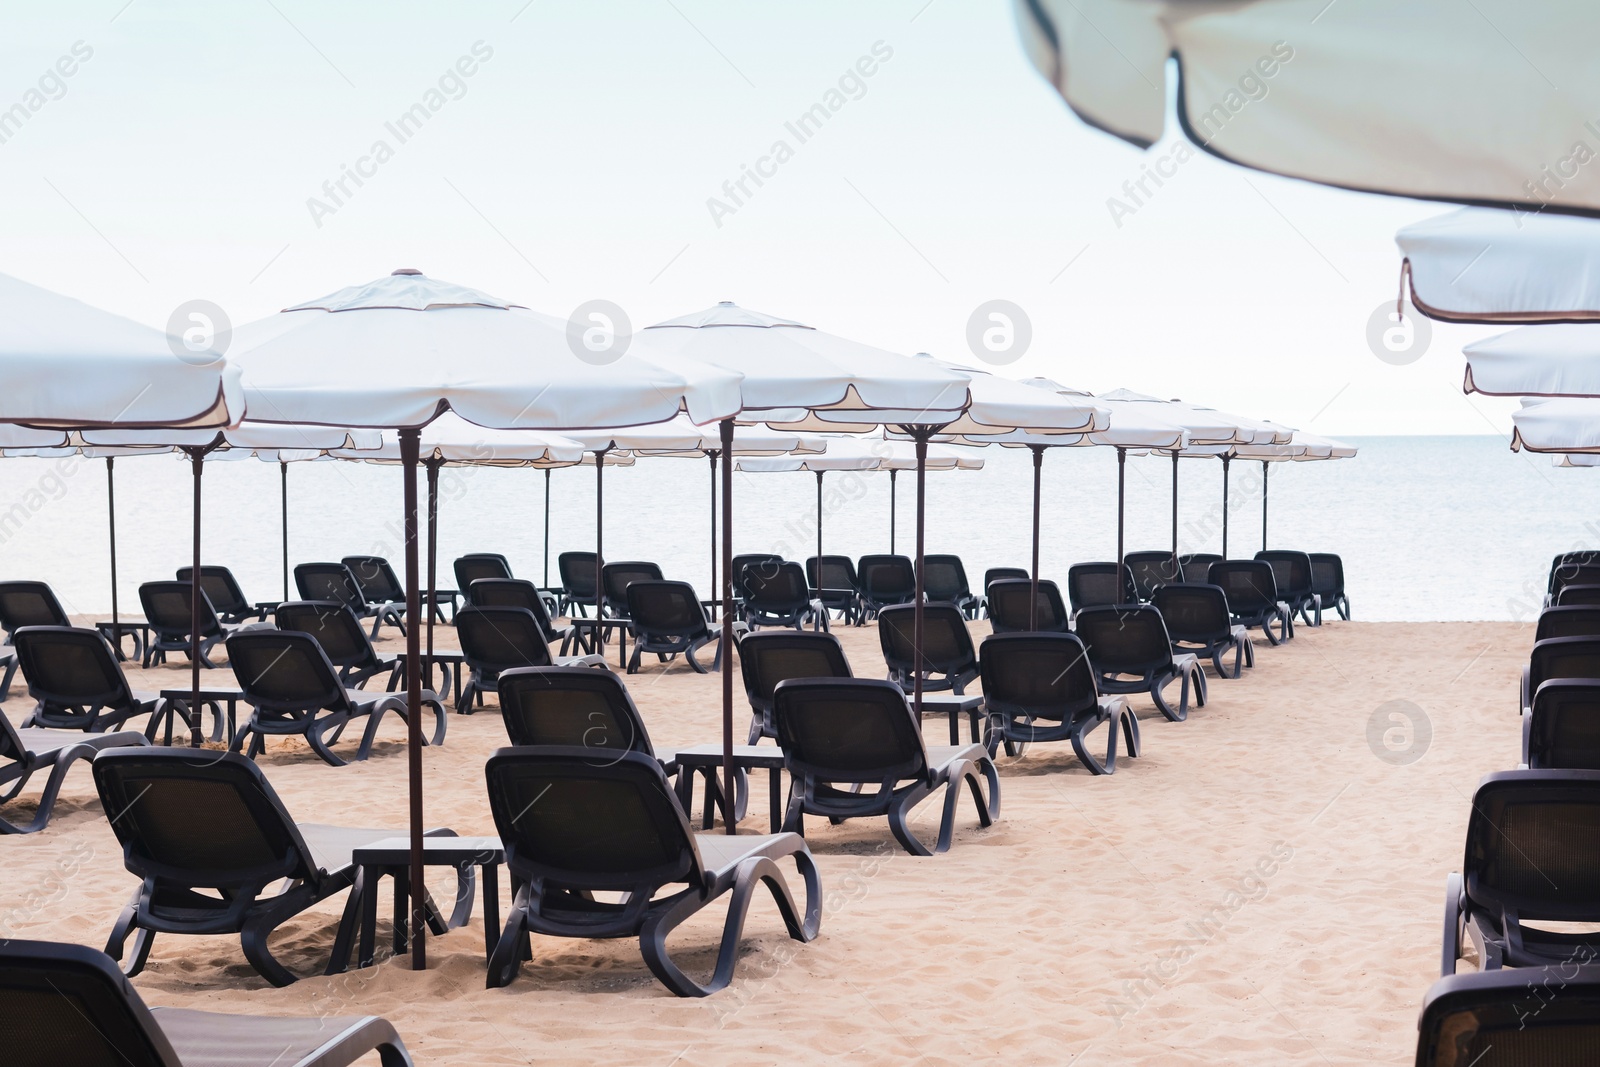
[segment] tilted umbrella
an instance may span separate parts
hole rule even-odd
[[[823,554],[824,476],[829,471],[888,471],[892,476],[900,470],[916,470],[918,463],[916,451],[902,442],[844,437],[828,438],[826,453],[821,454],[739,459],[737,469],[742,472],[754,473],[807,471],[816,474],[816,525],[817,589],[821,593],[821,562]],[[976,456],[964,455],[959,448],[930,445],[922,463],[925,470],[981,470],[985,462]],[[820,616],[815,627],[821,629]]]
[[[1176,109],[1181,132],[1203,151],[1251,168],[1337,187],[1416,198],[1587,214],[1600,213],[1600,174],[1586,165],[1600,145],[1600,65],[1591,46],[1600,34],[1600,8],[1569,2],[1520,6],[1513,26],[1453,0],[1415,0],[1401,5],[1377,0],[1256,0],[1013,0],[1026,51],[1032,62],[1084,122],[1144,148],[1162,139],[1171,94],[1167,71],[1177,70]]]
[[[730,417],[739,411],[739,375],[662,353],[640,336],[623,349],[584,353],[569,343],[567,323],[477,291],[406,270],[296,306],[235,331],[234,348],[254,417],[264,420],[397,430],[404,477],[405,574],[408,616],[420,616],[416,469],[422,428],[448,410],[477,425],[497,429],[553,430],[616,427],[664,421],[683,411],[699,423]],[[412,902],[418,904],[422,893],[421,632],[407,627],[408,756]],[[411,909],[413,967],[425,968],[423,908]]]
[[[1423,314],[1442,321],[1478,323],[1540,323],[1600,321],[1600,221],[1542,212],[1464,208],[1402,228],[1395,237],[1402,256],[1402,301],[1408,284],[1411,303]]]

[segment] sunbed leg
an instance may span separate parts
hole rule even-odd
[[[282,987],[295,983],[296,977],[273,958],[267,947],[267,938],[280,922],[289,915],[280,915],[279,909],[274,909],[253,920],[247,922],[241,932],[241,945],[246,959],[259,974],[275,987]]]
[[[1462,876],[1458,873],[1451,873],[1447,879],[1442,941],[1441,978],[1455,974],[1457,960],[1462,956],[1462,925],[1461,920]]]
[[[1131,758],[1136,758],[1142,755],[1142,741],[1138,719],[1131,710],[1124,705],[1119,715],[1124,735],[1125,748],[1127,755]]]
[[[1087,733],[1097,724],[1093,721],[1086,722],[1072,734],[1070,739],[1074,752],[1087,769],[1095,776],[1112,774],[1115,770],[1118,722],[1111,718],[1106,759],[1103,764],[1087,749]]]
[[[890,809],[887,814],[889,824],[892,834],[911,855],[928,856],[934,854],[917,839],[907,823],[907,813],[914,803],[927,795],[926,791],[917,791],[911,793],[898,804]],[[958,780],[954,779],[945,783],[946,792],[943,818],[941,824],[939,838],[942,847],[936,850],[941,852],[948,849],[956,797],[954,788]]]

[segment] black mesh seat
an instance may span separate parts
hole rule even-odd
[[[793,562],[781,562],[774,565],[767,563],[745,568],[744,576],[745,593],[744,616],[753,631],[763,626],[800,629],[819,617],[824,630],[829,624],[821,603],[812,599],[810,585],[800,565]]]
[[[652,757],[658,756],[639,712],[621,679],[615,673],[578,667],[521,667],[503,672],[499,680],[499,696],[506,733],[512,746],[564,746],[589,750],[596,762],[610,762],[623,752],[639,752]],[[669,774],[674,773],[668,752],[663,763]]]
[[[944,790],[944,811],[934,852],[946,852],[952,841],[955,813],[963,782],[971,788],[981,826],[989,826],[1000,811],[999,775],[988,752],[980,744],[930,748],[924,744],[919,724],[900,687],[886,680],[813,678],[782,681],[774,690],[774,718],[786,768],[793,779],[784,827],[803,834],[806,814],[834,819],[887,816],[893,836],[913,855],[932,854],[911,831],[906,820],[913,807],[937,791]],[[989,796],[985,805],[980,777],[987,780]]]
[[[1559,932],[1544,927],[1551,923],[1600,924],[1600,770],[1521,770],[1492,773],[1481,781],[1472,801],[1461,873],[1449,875],[1446,894],[1441,975],[1453,975],[1468,940],[1476,947],[1480,970],[1571,963],[1600,957],[1600,931]]]
[[[943,601],[954,603],[967,619],[977,619],[982,599],[971,591],[966,572],[959,556],[951,554],[932,554],[924,556],[924,582],[925,594],[930,601]]]
[[[457,711],[469,713],[483,704],[483,693],[497,693],[498,677],[502,671],[525,667],[542,667],[554,665],[543,631],[532,611],[523,607],[471,606],[460,609],[454,621],[457,637],[469,672],[456,707]]]
[[[237,753],[206,753],[203,760],[187,749],[123,748],[102,752],[92,763],[94,778],[108,821],[122,849],[125,868],[143,883],[114,926],[105,952],[120,961],[127,938],[133,936],[132,958],[122,968],[131,977],[144,968],[155,934],[240,934],[245,957],[259,974],[278,987],[292,983],[296,977],[272,956],[266,942],[275,927],[354,884],[356,872],[350,857],[355,848],[407,833],[404,829],[362,829],[294,822],[260,768]],[[342,965],[352,946],[335,941],[333,963]],[[445,924],[427,900],[430,921],[440,933]],[[430,836],[454,834],[436,830]]]
[[[1025,577],[1018,579],[997,579],[989,584],[987,598],[988,615],[994,634],[1031,631],[1067,633],[1070,629],[1070,618],[1057,585],[1051,580],[1042,580],[1038,583],[1037,618],[1030,614],[1029,603],[1032,592],[1032,582]]]
[[[552,662],[558,666],[605,667],[604,658],[600,653],[571,656],[565,654],[575,639],[573,626],[556,627],[548,614],[546,599],[530,581],[517,579],[481,578],[476,580],[466,589],[468,605],[479,607],[509,607],[525,609],[532,613],[547,643],[561,642],[562,654],[552,657]]]
[[[906,692],[912,692],[916,673],[922,672],[924,691],[950,690],[958,695],[964,694],[965,686],[979,677],[978,657],[966,625],[964,613],[952,603],[939,602],[923,605],[923,637],[920,659],[914,642],[915,604],[892,605],[882,609],[878,616],[880,646],[891,679]]]
[[[557,564],[563,590],[558,613],[569,617],[586,615],[586,609],[597,604],[597,556],[594,552],[571,551],[558,554]]]
[[[738,650],[744,685],[753,712],[747,742],[754,745],[763,737],[777,738],[776,727],[773,720],[773,691],[780,682],[796,678],[849,678],[853,675],[840,641],[829,633],[769,631],[749,634],[740,640]]]
[[[994,582],[1002,580],[1029,579],[1031,575],[1029,571],[1023,568],[1009,567],[997,567],[986,569],[983,582],[984,594],[984,617],[989,617],[987,598],[988,590]]]
[[[385,557],[370,555],[344,556],[341,561],[351,572],[361,596],[368,606],[377,609],[373,637],[377,636],[377,622],[390,621],[404,634],[404,621],[407,599],[407,590]]]
[[[1320,626],[1322,602],[1316,593],[1312,563],[1307,553],[1290,550],[1264,550],[1256,553],[1255,560],[1266,562],[1272,567],[1279,597],[1309,625]]]
[[[389,622],[405,633],[403,614],[405,606],[403,598],[399,603],[386,602],[374,603],[368,601],[362,592],[360,582],[347,565],[340,563],[303,563],[294,567],[294,578],[301,599],[309,601],[338,601],[347,605],[359,619],[372,619],[371,635],[375,640],[382,623]]]
[[[373,677],[388,674],[385,689],[392,690],[400,679],[400,660],[398,656],[380,657],[355,615],[344,603],[333,601],[294,601],[279,605],[273,615],[278,630],[310,633],[337,669],[340,682],[346,687],[363,688]]]
[[[1212,564],[1224,560],[1221,555],[1210,553],[1193,553],[1179,556],[1180,579],[1183,583],[1194,584],[1204,584],[1208,582],[1209,569]]]
[[[0,943],[0,1042],[8,1067],[194,1067],[224,1063],[232,1067],[346,1067],[376,1050],[384,1067],[411,1067],[412,1061],[400,1037],[386,1020],[372,1016],[281,1017],[148,1007],[106,954],[80,945],[8,939]]]
[[[1322,607],[1336,611],[1340,618],[1347,621],[1351,618],[1349,599],[1345,589],[1345,579],[1341,556],[1331,553],[1308,553],[1312,570],[1312,590],[1320,600]]]
[[[1188,653],[1175,654],[1170,637],[1159,610],[1149,605],[1085,608],[1076,618],[1076,633],[1086,648],[1102,693],[1149,693],[1157,708],[1169,721],[1184,721],[1187,716],[1191,683],[1198,706],[1204,707],[1207,697],[1206,680],[1196,655]],[[1180,699],[1175,709],[1162,692],[1173,681],[1181,682]]]
[[[1174,652],[1189,652],[1210,658],[1219,677],[1239,678],[1244,666],[1254,667],[1253,646],[1245,626],[1233,622],[1227,598],[1220,587],[1207,584],[1182,583],[1163,586],[1156,590],[1152,604],[1160,613],[1172,641]],[[1231,674],[1224,664],[1224,657],[1230,650],[1235,654]]]
[[[1580,964],[1575,958],[1558,966],[1449,975],[1436,981],[1425,996],[1419,1020],[1416,1067],[1500,1067],[1504,1065],[1538,1065],[1542,1067],[1579,1067],[1600,1062],[1600,966]]]
[[[1071,565],[1068,572],[1068,596],[1073,616],[1087,607],[1110,606],[1135,603],[1132,574],[1125,565],[1119,569],[1115,562],[1091,562]]]
[[[1600,637],[1600,605],[1569,605],[1548,607],[1541,612],[1536,627],[1535,642],[1556,637]]]
[[[1102,698],[1083,643],[1075,635],[1059,633],[1008,633],[987,637],[982,644],[982,682],[987,722],[985,745],[992,755],[1003,743],[1009,753],[1019,754],[1026,744],[1067,740],[1084,766],[1097,775],[1115,773],[1119,728],[1124,736],[1129,757],[1140,755],[1140,732],[1138,722],[1121,697]],[[1110,723],[1104,762],[1088,751],[1087,735],[1103,723]]]
[[[115,729],[133,717],[160,711],[159,694],[133,690],[111,649],[95,630],[57,626],[25,626],[12,634],[29,692],[38,703],[22,726],[97,733]],[[153,737],[155,719],[148,728]]]
[[[863,620],[858,578],[854,562],[850,557],[841,555],[823,555],[821,559],[821,571],[819,577],[817,557],[809,557],[805,564],[806,577],[816,598],[820,600],[825,610],[836,612],[848,624],[862,624]]]
[[[1564,587],[1571,585],[1600,584],[1600,553],[1591,549],[1557,554],[1552,561],[1547,584],[1547,602],[1555,602]]]
[[[1533,695],[1544,682],[1557,678],[1600,680],[1600,637],[1562,637],[1538,641],[1533,645],[1528,666],[1523,669],[1522,676],[1520,709],[1525,712],[1530,709]]]
[[[199,630],[198,653],[191,638],[192,619],[191,604],[192,582],[175,580],[143,583],[139,589],[140,600],[151,631],[151,638],[145,650],[143,667],[164,663],[168,652],[182,652],[187,660],[197,655],[203,668],[216,668],[208,655],[216,645],[227,637],[232,628],[222,623],[202,587],[199,608]]]
[[[1546,681],[1539,686],[1534,695],[1530,712],[1523,717],[1522,766],[1534,769],[1585,769],[1600,770],[1600,680],[1590,680],[1557,678]]]
[[[513,575],[508,560],[504,555],[496,553],[470,553],[457,558],[453,563],[453,569],[458,589],[465,594],[474,582],[481,579],[512,579]]]
[[[1572,585],[1564,585],[1553,601],[1558,606],[1573,606],[1600,605],[1600,584],[1594,584]]]
[[[237,623],[265,620],[276,605],[276,601],[250,602],[229,567],[218,565],[201,565],[201,585],[222,623]],[[177,568],[175,577],[178,582],[190,583],[193,570],[191,566]]]
[[[910,602],[915,597],[915,570],[912,561],[907,556],[880,554],[860,556],[857,567],[864,609],[868,617],[875,617],[882,607]]]
[[[627,667],[628,673],[636,673],[643,653],[655,653],[663,662],[680,653],[696,673],[707,673],[694,656],[699,649],[714,641],[719,645],[711,669],[718,670],[722,662],[721,633],[710,629],[703,609],[692,586],[683,581],[636,581],[628,587],[628,609],[635,636],[635,646]]]
[[[1183,581],[1180,565],[1169,551],[1141,551],[1127,553],[1124,558],[1136,599],[1142,602],[1150,602],[1156,589],[1163,585]]]
[[[1260,626],[1271,645],[1275,646],[1293,637],[1292,612],[1288,603],[1280,599],[1272,566],[1264,561],[1227,560],[1211,565],[1208,583],[1223,588],[1234,621],[1249,628]],[[1272,631],[1275,623],[1278,629],[1277,635]]]
[[[507,986],[519,972],[529,934],[590,939],[637,936],[646,965],[667,988],[679,996],[705,996],[727,986],[734,974],[745,919],[753,896],[763,884],[770,891],[791,938],[804,943],[814,939],[821,925],[821,883],[808,847],[799,835],[695,835],[658,761],[642,752],[624,751],[607,760],[597,760],[591,747],[502,748],[491,756],[485,769],[490,805],[516,892],[501,937],[489,960],[487,986]],[[689,976],[670,958],[665,942],[675,927],[725,894],[731,894],[713,972],[704,983]],[[805,885],[804,911],[797,909],[778,861],[791,857]],[[596,900],[596,894],[622,894],[619,901]]]
[[[383,715],[393,713],[406,720],[408,712],[406,693],[372,692],[346,687],[315,635],[297,630],[258,630],[236,633],[228,639],[229,660],[244,701],[252,706],[250,718],[235,736],[230,747],[233,752],[245,751],[252,760],[264,750],[265,736],[303,736],[313,751],[331,766],[344,766],[346,761],[332,752],[331,746],[350,722],[365,718],[366,725],[354,759],[367,760]],[[421,692],[421,705],[434,713],[436,725],[431,744],[443,744],[447,721],[441,701],[432,691]]]
[[[0,816],[0,835],[34,833],[47,825],[60,789],[67,773],[77,760],[90,760],[101,749],[149,744],[143,734],[135,731],[90,733],[73,730],[34,728],[14,729],[6,716],[0,712],[0,806],[16,798],[34,774],[47,771],[49,775],[32,820],[25,823],[13,823]]]
[[[0,581],[0,626],[9,640],[16,630],[25,626],[47,626],[68,627],[71,623],[64,609],[47,583],[36,581]]]
[[[605,610],[611,617],[628,618],[626,589],[635,581],[661,581],[664,577],[661,568],[653,562],[639,561],[627,561],[605,564],[602,572],[605,594]]]
[[[737,618],[744,618],[744,606],[749,594],[746,584],[746,570],[750,569],[757,574],[769,573],[777,568],[783,561],[781,556],[770,553],[747,553],[735,555],[731,558],[730,569]]]

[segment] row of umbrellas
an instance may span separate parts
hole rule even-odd
[[[1161,450],[1191,455],[1305,458],[1317,445],[1284,428],[1130,394],[1103,399],[1045,383],[1022,383],[925,357],[906,357],[726,303],[640,331],[624,350],[589,359],[569,345],[567,323],[475,290],[404,270],[290,308],[234,331],[230,353],[188,351],[169,336],[13,279],[0,278],[0,370],[14,386],[0,397],[0,447],[15,449],[135,450],[178,449],[192,461],[195,491],[193,564],[199,571],[202,474],[207,456],[236,451],[286,463],[307,453],[395,462],[404,466],[404,565],[408,615],[421,619],[417,467],[428,472],[430,526],[435,519],[438,467],[453,461],[548,467],[594,457],[597,480],[612,453],[703,456],[721,476],[721,591],[724,645],[731,645],[732,466],[736,453],[806,453],[805,435],[823,432],[874,433],[895,438],[917,481],[917,640],[920,645],[924,479],[930,457],[946,442],[1031,447],[1038,465],[1046,448],[1102,443],[1126,450]],[[407,628],[409,816],[417,865],[421,857],[420,633]],[[732,671],[722,672],[725,773],[731,796]],[[414,939],[414,966],[425,966],[423,930]],[[920,678],[911,697],[920,706]]]

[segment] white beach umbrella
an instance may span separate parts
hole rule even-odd
[[[220,427],[237,423],[245,412],[238,371],[210,350],[196,353],[168,334],[8,276],[0,275],[0,378],[7,386],[0,394],[0,423],[67,429],[91,427]]]
[[[1520,409],[1511,415],[1514,426],[1511,443],[1511,449],[1545,453],[1600,453],[1600,400],[1572,398],[1525,399]]]
[[[1600,8],[1571,0],[1485,12],[1450,0],[1416,0],[1401,5],[1380,0],[1255,0],[1013,0],[1025,48],[1033,63],[1084,122],[1144,148],[1162,139],[1169,99],[1168,59],[1177,60],[1177,119],[1186,137],[1211,154],[1255,169],[1354,190],[1480,205],[1506,205],[1590,214],[1600,213],[1600,172],[1585,165],[1600,147],[1600,65],[1590,44],[1600,35]]]
[[[1269,473],[1271,464],[1281,462],[1310,462],[1351,458],[1357,455],[1357,446],[1301,430],[1294,430],[1288,443],[1221,446],[1193,446],[1183,451],[1184,456],[1221,457],[1225,460],[1240,459],[1262,462],[1262,549],[1267,549],[1267,533]],[[1223,556],[1227,556],[1228,506],[1228,484],[1225,465],[1223,504]]]
[[[548,430],[626,426],[662,421],[684,411],[699,422],[733,416],[740,408],[739,375],[661,353],[639,336],[620,354],[591,352],[569,343],[568,324],[474,290],[406,270],[293,307],[235,332],[234,352],[256,420],[397,429],[404,481],[405,574],[408,616],[420,615],[416,469],[420,456],[420,429],[448,410],[486,428]],[[407,628],[408,756],[413,895],[422,893],[421,633],[413,626]],[[423,908],[414,907],[412,939],[414,968],[425,968]]]
[[[1402,299],[1408,282],[1411,303],[1426,316],[1443,321],[1484,323],[1600,321],[1600,221],[1542,212],[1464,208],[1399,229],[1395,240],[1402,254]]]
[[[1585,324],[1570,323],[1526,326],[1469,344],[1463,350],[1466,360],[1464,392],[1501,396],[1561,397],[1600,397],[1600,328]]]

